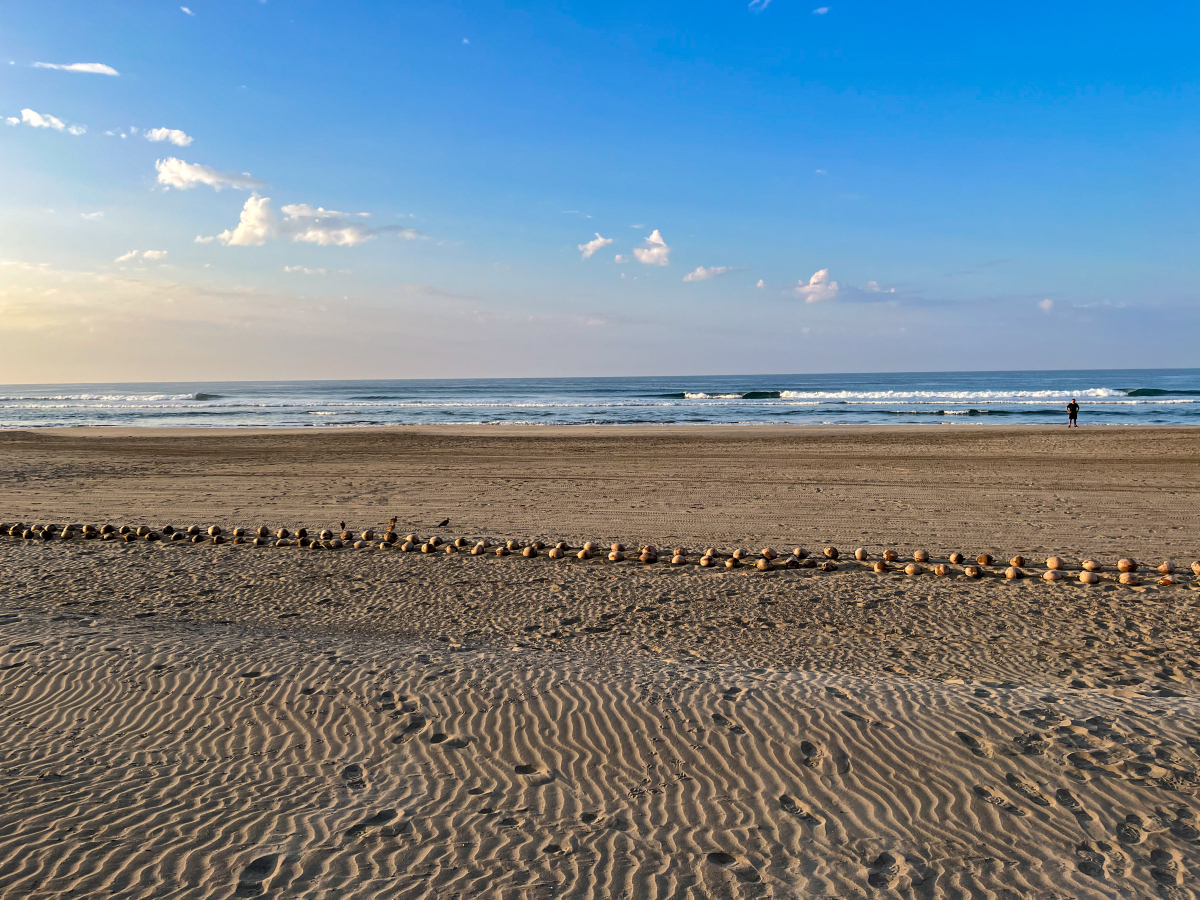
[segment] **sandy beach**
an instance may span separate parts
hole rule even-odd
[[[1185,428],[914,427],[910,428],[417,428],[293,431],[72,429],[0,433],[0,521],[12,522],[336,529],[395,528],[427,537],[658,546],[659,562],[357,550],[176,542],[0,539],[0,897],[531,898],[1196,897],[1200,865],[1200,736],[1193,699],[1200,676],[1193,560],[1200,558],[1196,432]],[[774,550],[840,548],[836,569],[724,567],[729,552]],[[979,579],[927,571],[956,551],[997,557]],[[1140,586],[1117,584],[1115,565],[1124,556],[1142,562]],[[1064,557],[1064,581],[1044,582],[1048,554]],[[1097,585],[1077,581],[1085,557],[1103,564]],[[1156,584],[1165,557],[1178,564],[1178,586]],[[902,571],[918,549],[932,557],[915,576]],[[1024,578],[1005,580],[1006,560],[1020,553]],[[870,568],[891,547],[900,557],[884,574]],[[721,565],[697,565],[710,546]]]

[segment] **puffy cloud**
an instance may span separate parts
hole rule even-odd
[[[296,242],[314,243],[323,246],[353,246],[368,241],[381,234],[389,233],[406,240],[420,237],[421,233],[414,229],[394,225],[367,227],[362,221],[370,217],[368,213],[348,213],[300,204],[292,204],[281,207],[284,218],[278,219],[270,206],[270,199],[255,194],[245,202],[237,227],[217,235],[217,240],[228,246],[260,246],[270,238],[287,237]]]
[[[895,293],[895,287],[885,288],[879,282],[873,280],[867,282],[864,286],[863,290],[870,293]]]
[[[597,251],[612,244],[614,239],[607,239],[602,237],[599,233],[595,233],[595,239],[586,243],[578,245],[578,250],[581,252],[583,260],[589,258]]]
[[[260,246],[277,234],[277,225],[276,218],[269,205],[270,199],[255,194],[248,198],[241,213],[239,223],[234,229],[225,231],[217,235],[217,240],[227,246]]]
[[[183,147],[189,145],[193,142],[194,138],[181,130],[161,127],[148,130],[145,133],[145,137],[152,142],[168,141],[174,145]]]
[[[61,120],[54,116],[46,114],[41,114],[29,108],[21,109],[21,121],[34,128],[46,128],[58,131],[63,131],[75,135],[80,135],[86,132],[86,126],[76,125],[68,126]],[[13,118],[8,118],[9,124],[18,124]]]
[[[19,125],[21,121],[18,117],[6,117],[6,121],[8,125],[13,126]]]
[[[36,62],[32,65],[37,68],[52,69],[72,72],[96,74],[101,74],[111,76],[118,76],[119,72],[110,66],[100,63],[55,64],[42,62]]]
[[[140,257],[149,260],[159,260],[164,258],[168,255],[168,251],[162,250],[153,250],[141,251],[135,250],[124,254],[115,259],[115,262],[120,263],[132,261]]]
[[[615,254],[615,262],[618,264],[624,264],[629,262],[631,258],[627,255],[621,254]]]
[[[715,267],[707,267],[699,266],[694,270],[686,274],[683,278],[683,282],[693,282],[709,280],[716,278],[729,272],[733,271],[732,267],[719,266]]]
[[[263,182],[253,178],[247,173],[220,173],[210,167],[199,164],[191,164],[177,158],[171,157],[156,161],[157,182],[165,186],[185,190],[201,185],[208,185],[219,191],[228,188],[244,190],[253,190],[263,186]]]
[[[761,289],[766,287],[765,282],[763,279],[759,279],[759,280],[756,285],[756,287]]]
[[[633,252],[636,259],[645,265],[668,266],[670,249],[661,235],[659,230],[655,229],[645,242],[642,247],[635,248]]]
[[[1054,306],[1054,300],[1047,298],[1039,302],[1038,306],[1042,311],[1047,313],[1051,312]]]
[[[195,243],[204,244],[211,243],[215,240],[215,236],[206,236],[198,235],[194,240]]]
[[[838,282],[829,280],[829,270],[825,268],[818,271],[811,276],[807,283],[801,280],[794,290],[797,296],[802,297],[807,303],[811,303],[834,298],[838,295],[839,287]]]

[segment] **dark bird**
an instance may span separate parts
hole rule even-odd
[[[346,527],[346,523],[342,520],[340,523],[340,529],[341,531],[345,531]]]
[[[393,515],[388,521],[389,528],[393,531],[397,521],[397,517]]]
[[[450,519],[446,518],[435,527],[441,528],[449,526]]]

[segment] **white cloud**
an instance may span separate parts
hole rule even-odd
[[[215,240],[215,236],[202,236],[198,235],[194,240],[195,243],[204,244],[211,243]]]
[[[19,125],[21,121],[18,117],[7,117],[6,121],[8,125],[13,126]]]
[[[621,254],[616,254],[615,259],[616,264],[624,264],[629,262],[631,258],[627,255]]]
[[[234,229],[225,231],[217,235],[217,240],[227,246],[260,246],[277,234],[276,218],[269,205],[270,199],[255,195],[248,198],[241,213],[239,223]]]
[[[699,266],[694,270],[686,274],[683,278],[683,282],[693,282],[709,280],[713,279],[732,271],[732,267],[719,266],[717,267],[707,267]]]
[[[228,188],[243,190],[252,190],[263,186],[263,182],[253,178],[247,173],[220,173],[210,167],[199,164],[191,164],[177,158],[172,157],[156,161],[157,182],[165,186],[185,190],[201,185],[208,185],[218,191]]]
[[[118,76],[119,72],[110,66],[100,63],[55,64],[42,62],[36,62],[32,65],[37,68],[52,69],[72,72],[96,74],[101,74],[111,76]]]
[[[807,303],[811,303],[834,298],[838,294],[839,288],[838,282],[829,280],[829,270],[825,268],[818,271],[811,276],[807,283],[802,279],[794,290],[797,296],[802,297]]]
[[[189,145],[193,142],[194,138],[181,130],[175,129],[168,129],[164,127],[146,130],[145,137],[150,141],[155,142],[168,141],[174,145],[183,147]]]
[[[323,275],[328,274],[328,270],[324,268],[310,268],[302,266],[285,266],[283,270],[287,273],[300,273],[306,275]]]
[[[765,282],[763,279],[759,279],[759,280],[756,285],[757,288],[765,288]]]
[[[189,8],[185,6],[181,6],[180,8],[186,15],[195,17],[195,13]]]
[[[97,211],[95,212],[85,213],[81,213],[81,217],[86,220],[96,220],[101,218],[105,215],[103,211]]]
[[[140,257],[149,260],[159,260],[164,258],[168,255],[168,251],[162,250],[152,250],[142,251],[134,250],[117,257],[114,262],[121,263],[131,261]]]
[[[469,39],[464,37],[462,40],[462,44],[465,45],[469,45],[470,42]]]
[[[661,235],[659,230],[655,229],[647,239],[642,247],[635,248],[633,252],[637,260],[645,265],[668,266],[670,249]]]
[[[599,233],[595,233],[595,239],[586,243],[578,245],[578,250],[581,252],[583,260],[589,258],[597,251],[612,244],[614,239],[607,239],[602,237]]]
[[[749,9],[754,12],[758,13],[764,11],[770,4],[771,0],[752,0],[749,4]]]
[[[237,226],[218,235],[217,240],[228,246],[260,246],[270,239],[289,236],[295,242],[314,243],[323,246],[353,246],[368,241],[381,234],[391,233],[404,240],[421,237],[421,233],[414,229],[394,225],[367,227],[362,221],[369,218],[369,213],[348,213],[300,204],[285,205],[281,208],[284,218],[278,219],[270,206],[270,199],[254,195],[246,201]]]
[[[33,127],[40,128],[46,128],[59,131],[63,131],[75,135],[80,135],[86,132],[86,126],[74,125],[68,126],[61,120],[54,116],[46,114],[41,114],[31,109],[21,109],[21,121]],[[13,118],[8,118],[9,124],[18,124]]]
[[[1042,311],[1047,313],[1051,312],[1054,306],[1054,300],[1047,298],[1039,302],[1038,306]]]
[[[879,284],[879,282],[873,280],[866,283],[863,289],[868,292],[873,293],[895,293],[895,287],[886,288]]]
[[[825,176],[828,174],[826,170],[822,169],[816,169],[815,174],[819,176]]]
[[[814,15],[826,15],[830,11],[830,7],[818,7],[812,11]]]

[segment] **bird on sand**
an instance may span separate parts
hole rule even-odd
[[[389,530],[394,530],[398,517],[394,516],[388,520]]]
[[[339,523],[340,525],[340,530],[345,532],[346,528],[346,524],[343,520]]]
[[[447,527],[449,525],[450,519],[446,518],[439,523],[436,527],[441,528]]]

